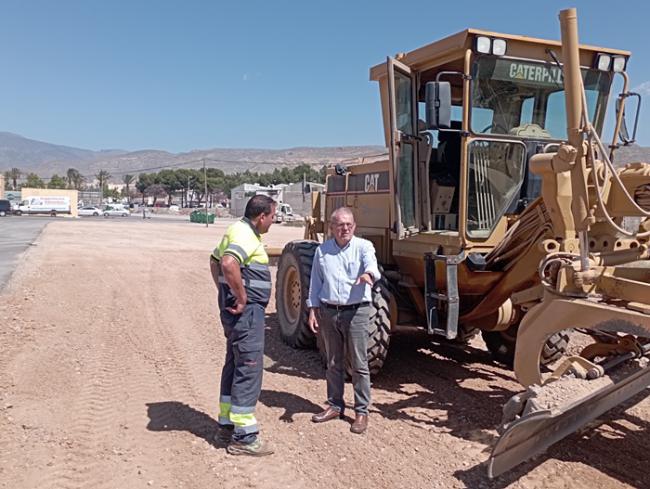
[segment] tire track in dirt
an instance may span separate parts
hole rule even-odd
[[[95,320],[90,322],[95,326],[87,337],[90,341],[86,342],[83,360],[85,380],[70,412],[71,425],[66,426],[66,437],[70,441],[62,464],[57,467],[54,473],[40,481],[38,487],[62,487],[70,489],[115,487],[115,459],[128,457],[134,446],[114,447],[115,434],[133,418],[124,402],[128,396],[124,393],[140,391],[151,383],[149,378],[141,374],[142,370],[128,361],[124,361],[124,354],[129,352],[124,343],[124,326],[128,321],[119,313],[120,307],[114,307],[122,301],[118,290],[112,290],[107,296],[110,304],[103,304],[95,312]],[[110,274],[116,272],[110,266],[106,271]],[[103,310],[110,311],[105,315],[101,315]],[[121,357],[121,362],[115,361]]]
[[[144,347],[143,342],[155,345],[155,350],[147,354],[164,386],[166,409],[158,409],[160,404],[150,404],[150,413],[157,416],[155,424],[174,431],[185,431],[195,435],[190,443],[198,459],[189,472],[194,474],[193,481],[202,480],[209,484],[218,484],[224,487],[247,487],[251,473],[258,472],[257,476],[273,482],[272,487],[305,487],[296,484],[295,477],[287,477],[290,467],[285,467],[281,464],[269,468],[268,463],[247,458],[233,458],[225,454],[224,445],[212,441],[216,426],[220,364],[224,354],[223,347],[217,348],[217,335],[222,335],[221,327],[215,324],[215,317],[205,313],[205,308],[194,308],[194,302],[208,303],[211,299],[216,307],[212,283],[203,281],[194,286],[197,277],[179,267],[173,278],[174,283],[187,284],[182,295],[169,288],[154,288],[143,295],[147,317],[147,324],[151,325],[146,338],[131,336],[131,340]],[[177,478],[187,477],[188,471],[187,463],[180,463],[174,470]],[[176,323],[168,318],[178,317],[178,311],[184,312]],[[229,472],[227,482],[219,476],[225,471]],[[148,275],[153,279],[155,267],[153,263]]]

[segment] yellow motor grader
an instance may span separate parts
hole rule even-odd
[[[304,240],[287,243],[279,262],[276,301],[282,338],[293,347],[313,347],[317,341],[308,329],[306,304],[311,264],[319,233],[328,232],[327,215],[342,205],[353,209],[359,235],[373,242],[384,275],[373,289],[369,350],[370,369],[377,373],[386,358],[391,334],[402,325],[415,325],[453,341],[465,341],[479,330],[496,360],[513,364],[516,377],[526,390],[505,404],[502,432],[487,466],[491,478],[522,462],[650,385],[650,373],[645,356],[650,350],[650,278],[648,238],[650,229],[650,164],[637,163],[614,167],[615,149],[634,140],[641,97],[628,91],[628,52],[578,44],[576,11],[570,9],[560,12],[561,42],[469,29],[407,53],[401,53],[370,69],[370,78],[379,84],[388,157],[331,168],[327,177],[323,219],[316,206]],[[607,146],[600,140],[614,81],[624,88],[615,99],[613,140]],[[569,329],[582,332],[589,341],[577,356],[565,356]],[[553,362],[554,371],[543,375],[539,366]],[[628,132],[626,102],[634,126]]]

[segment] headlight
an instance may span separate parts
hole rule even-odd
[[[506,51],[506,41],[503,39],[494,39],[492,45],[492,54],[500,56],[505,55]]]
[[[626,58],[622,56],[614,56],[613,59],[612,68],[614,72],[622,72],[625,70],[626,62]]]
[[[487,37],[483,36],[480,36],[476,38],[476,51],[483,54],[490,54],[491,46],[491,39]]]
[[[609,71],[611,63],[611,58],[609,55],[600,53],[602,54],[598,54],[596,62],[596,66],[598,70],[603,71]]]
[[[506,51],[506,41],[503,39],[493,39],[489,37],[485,36],[478,36],[475,41],[475,48],[476,52],[483,54],[491,54],[499,56],[505,55]]]

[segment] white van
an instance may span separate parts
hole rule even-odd
[[[295,217],[292,209],[290,205],[281,202],[276,205],[276,212],[274,218],[274,222],[278,223],[285,222],[291,222],[295,220]]]
[[[15,212],[17,215],[26,214],[47,214],[54,216],[61,213],[68,214],[71,212],[70,203],[70,198],[66,196],[32,196],[22,201],[19,205]]]

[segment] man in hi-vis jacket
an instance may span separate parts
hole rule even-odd
[[[267,232],[272,224],[276,206],[275,201],[268,196],[256,195],[248,201],[245,211],[245,217],[228,228],[221,242],[211,255],[210,266],[213,279],[219,290],[220,316],[227,342],[226,356],[222,372],[221,381],[217,439],[228,443],[227,452],[233,455],[263,456],[272,454],[273,450],[260,439],[255,409],[261,390],[263,367],[265,312],[271,293],[271,277],[269,269],[269,259],[261,240],[261,235]]]

